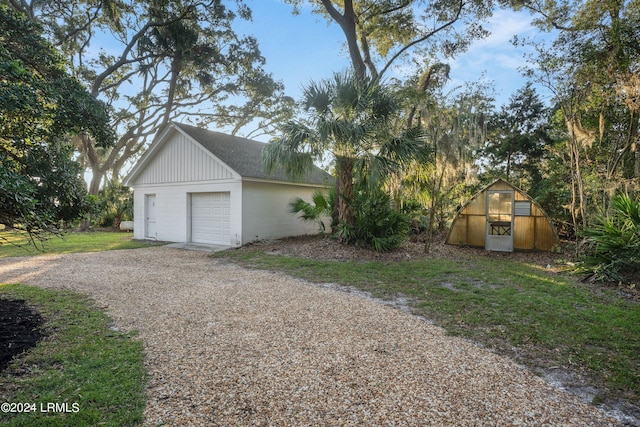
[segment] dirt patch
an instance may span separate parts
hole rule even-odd
[[[0,299],[0,373],[7,368],[13,357],[35,346],[42,337],[41,326],[43,322],[43,318],[23,300]]]

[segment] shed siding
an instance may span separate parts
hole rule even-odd
[[[231,213],[229,246],[239,246],[242,239],[242,233],[241,214],[242,210],[241,185],[240,181],[216,181],[179,184],[153,185],[139,185],[135,186],[134,209],[134,239],[144,239],[145,223],[145,194],[155,194],[157,214],[156,220],[157,240],[173,242],[188,242],[190,238],[190,211],[189,194],[194,193],[221,192],[230,192],[230,209]]]
[[[531,217],[517,216],[514,219],[514,225],[513,229],[514,235],[514,248],[523,249],[528,249],[530,250],[535,248],[535,233],[531,226],[536,222],[531,220]]]
[[[264,239],[273,239],[298,235],[313,234],[318,232],[318,224],[305,222],[289,212],[289,202],[296,197],[300,197],[305,200],[310,201],[314,192],[318,190],[318,187],[312,187],[244,181],[243,185],[242,202],[242,217],[244,229],[242,244]]]
[[[514,189],[514,188],[505,182],[503,181],[499,181],[492,185],[491,187],[484,190],[485,191],[491,190],[492,191],[510,191]]]
[[[481,196],[476,197],[463,209],[463,213],[467,215],[480,216],[484,217],[486,214],[486,192],[483,192]]]
[[[187,140],[187,137],[179,133],[174,133],[172,138],[154,154],[154,158],[135,181],[135,185],[142,185],[166,183],[204,181],[234,179],[234,173],[222,163],[216,159],[200,145]]]
[[[536,239],[535,248],[539,250],[551,251],[556,249],[559,243],[557,237],[556,233],[552,226],[549,222],[545,216],[540,216],[536,218]]]

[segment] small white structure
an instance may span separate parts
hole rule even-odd
[[[262,151],[266,144],[178,123],[172,123],[160,129],[151,145],[123,182],[134,190],[134,238],[176,242],[200,243],[236,247],[252,241],[318,233],[318,224],[304,222],[289,212],[289,203],[295,196],[309,201],[314,192],[325,189],[334,181],[330,175],[318,168],[308,173],[304,180],[294,181],[287,178],[281,170],[266,175],[262,161]]]

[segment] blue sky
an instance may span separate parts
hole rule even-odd
[[[256,36],[261,50],[267,61],[265,68],[277,79],[285,83],[287,94],[299,100],[302,86],[310,81],[330,77],[334,72],[346,70],[350,64],[344,45],[344,36],[337,24],[328,22],[320,16],[312,14],[309,5],[302,7],[299,15],[292,15],[292,6],[277,0],[244,0],[253,12],[253,21],[239,25],[236,31]],[[531,23],[531,17],[525,13],[498,9],[485,27],[492,32],[488,38],[475,42],[468,51],[451,62],[451,80],[448,87],[453,88],[465,83],[483,80],[493,82],[498,106],[506,103],[511,95],[526,83],[517,69],[525,64],[525,49],[515,47],[509,42],[513,35],[538,39],[544,37]]]

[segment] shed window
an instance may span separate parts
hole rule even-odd
[[[531,216],[531,202],[529,201],[516,201],[514,205],[514,214],[517,216]]]
[[[507,192],[488,193],[488,220],[489,224],[488,233],[493,236],[511,236],[512,218],[512,194]]]
[[[511,222],[512,208],[512,195],[509,193],[491,193],[489,196],[489,203],[488,214],[490,222]]]

